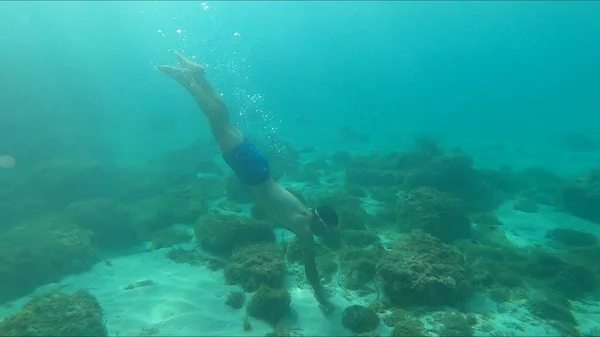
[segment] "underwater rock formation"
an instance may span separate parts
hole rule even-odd
[[[556,254],[544,251],[542,248],[532,250],[527,267],[528,273],[532,276],[544,281],[548,287],[557,291],[570,299],[576,299],[581,298],[587,293],[594,291],[597,287],[598,282],[596,274],[592,269],[582,264],[567,260]]]
[[[272,226],[267,223],[248,218],[238,217],[231,215],[207,215],[199,218],[195,226],[195,235],[202,248],[210,252],[221,255],[230,255],[237,247],[256,243],[275,242],[275,234]]]
[[[225,278],[228,284],[233,284],[238,285],[246,291],[251,292],[256,291],[262,283],[272,288],[280,288],[283,284],[286,268],[284,251],[276,245],[267,243],[242,246],[236,249],[231,256],[224,270]]]
[[[568,185],[563,188],[561,195],[561,208],[565,211],[574,215],[593,222],[600,224],[600,193],[600,170],[594,170],[581,175],[575,179],[571,181]]]
[[[338,258],[340,265],[340,282],[346,289],[357,290],[373,280],[376,274],[377,267],[377,263],[381,257],[384,250],[382,246],[378,246],[374,249],[346,248],[338,252]]]
[[[408,236],[400,240],[391,251],[386,252],[377,266],[377,272],[383,281],[385,295],[393,303],[401,306],[420,305],[450,305],[457,304],[469,294],[468,277],[464,262],[464,257],[436,238],[419,230],[413,230]]]
[[[594,246],[598,243],[598,239],[596,235],[591,233],[585,232],[580,231],[568,228],[556,228],[547,232],[546,237],[562,244],[569,247],[587,247]]]
[[[355,333],[364,333],[369,332],[374,330],[378,327],[380,323],[380,319],[376,313],[372,309],[359,305],[352,305],[347,307],[344,311],[342,315],[342,325],[348,330]]]
[[[138,200],[128,205],[130,218],[140,233],[145,238],[150,238],[155,231],[164,229],[169,227],[174,223],[172,211],[167,197],[163,194],[159,194],[154,196]]]
[[[442,192],[450,194],[460,199],[469,211],[477,211],[479,212],[492,210],[500,204],[500,201],[496,195],[492,187],[487,184],[481,177],[476,170],[472,168],[473,160],[465,155],[461,154],[446,154],[430,161],[414,169],[409,170],[405,176],[403,188],[409,190],[420,187],[429,187],[434,188]]]
[[[600,139],[591,135],[582,133],[571,133],[566,135],[562,138],[562,142],[569,150],[579,152],[589,152],[600,151]]]
[[[470,222],[463,212],[460,200],[448,194],[440,192],[432,188],[426,187],[419,187],[402,196],[397,209],[399,223],[413,229],[420,229],[439,238],[446,243],[457,239],[470,237]]]
[[[241,309],[245,303],[245,296],[244,292],[240,291],[233,291],[228,294],[225,304],[230,307],[234,309]]]
[[[275,326],[283,317],[287,315],[290,309],[291,297],[287,290],[281,289],[275,289],[263,284],[259,288],[253,295],[248,303],[247,310],[248,315],[265,321]]]
[[[46,217],[24,223],[0,234],[0,290],[0,302],[7,301],[24,295],[42,285],[58,281],[64,276],[88,270],[100,258],[91,243],[91,233],[70,223],[61,217]]]
[[[571,304],[567,298],[562,294],[546,290],[538,293],[527,301],[527,306],[530,312],[537,317],[545,320],[560,332],[562,336],[581,336],[577,328],[577,322],[571,310]]]
[[[342,237],[345,244],[352,247],[364,248],[381,242],[380,237],[375,233],[370,231],[362,230],[347,229],[341,232]]]
[[[71,295],[60,293],[53,293],[33,298],[17,313],[2,320],[0,324],[0,335],[5,336],[95,336],[99,337],[108,336],[102,314],[102,310],[96,298],[85,290],[80,290]]]
[[[29,173],[32,183],[36,188],[37,193],[44,198],[46,202],[59,207],[63,207],[73,201],[116,196],[117,190],[117,173],[115,168],[91,157],[57,157],[51,161],[46,162],[35,168]]]
[[[4,229],[18,224],[28,219],[32,216],[32,210],[35,210],[38,216],[52,209],[43,198],[38,195],[31,183],[29,177],[19,170],[10,170],[2,169],[0,172],[0,214],[2,214],[2,220],[0,225],[0,229]]]
[[[100,248],[124,248],[141,243],[141,239],[137,230],[131,221],[126,207],[110,199],[103,198],[70,203],[66,209],[66,213],[71,221],[82,228],[92,232],[92,242]]]

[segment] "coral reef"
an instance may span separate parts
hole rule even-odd
[[[391,302],[401,306],[430,304],[435,305],[450,305],[457,304],[469,294],[468,276],[464,263],[464,257],[436,238],[421,231],[415,230],[406,237],[400,240],[391,251],[386,252],[377,266],[377,272],[383,281],[385,295]]]
[[[262,283],[273,288],[278,288],[282,286],[286,269],[284,252],[281,248],[273,244],[253,244],[255,245],[242,246],[236,249],[230,258],[224,270],[225,279],[230,284],[234,284],[238,285],[248,292],[252,292],[257,290]]]
[[[110,199],[102,198],[73,202],[68,205],[66,209],[66,213],[71,221],[75,224],[93,233],[92,242],[100,248],[122,248],[141,243],[141,240],[138,231],[130,219],[128,211],[126,207]]]
[[[250,300],[247,307],[247,312],[249,316],[264,320],[272,325],[275,325],[290,311],[291,297],[287,290],[279,289],[274,289],[266,285],[262,284],[253,295]]]
[[[249,244],[275,241],[275,236],[273,228],[267,223],[248,218],[237,217],[230,215],[206,215],[199,218],[195,226],[195,235],[202,248],[213,253],[223,255],[230,255],[235,248]]]
[[[372,309],[359,305],[352,305],[347,307],[344,311],[342,315],[342,325],[348,330],[355,333],[364,333],[372,331],[376,329],[380,325],[380,320],[378,316]]]
[[[398,214],[399,222],[412,229],[420,229],[439,238],[446,243],[457,239],[469,237],[470,233],[470,222],[463,212],[460,200],[448,194],[440,192],[432,188],[426,187],[419,187],[404,195],[399,202],[397,210]]]
[[[108,336],[102,314],[102,310],[95,297],[86,291],[80,290],[71,295],[59,293],[48,294],[31,299],[20,312],[1,321],[0,326],[0,335],[5,336]]]

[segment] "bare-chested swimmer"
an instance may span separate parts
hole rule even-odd
[[[322,236],[337,226],[338,222],[338,217],[335,211],[326,205],[310,210],[297,198],[271,178],[269,164],[263,151],[251,144],[237,128],[231,124],[228,110],[220,95],[216,93],[204,75],[206,68],[202,65],[193,62],[179,53],[174,53],[181,67],[162,65],[157,68],[165,73],[185,87],[194,98],[208,120],[213,134],[219,146],[225,161],[231,168],[240,181],[249,186],[259,203],[280,226],[293,232],[298,237],[302,250],[306,276],[315,293],[316,298],[326,312],[331,312],[333,309],[321,284],[315,260],[313,235]]]

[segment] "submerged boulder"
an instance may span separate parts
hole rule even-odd
[[[443,243],[438,239],[422,231],[414,230],[410,235],[398,242],[394,248],[383,256],[377,267],[377,272],[383,281],[385,294],[391,302],[401,306],[420,305],[451,305],[456,304],[466,297],[469,291],[468,278],[463,256],[455,251],[450,246]]]
[[[130,219],[128,211],[126,207],[110,199],[94,199],[89,200],[74,202],[67,206],[66,212],[73,223],[85,229],[90,230],[93,234],[93,242],[100,248],[123,248],[142,243],[138,231]]]
[[[22,310],[13,315],[6,318],[0,323],[0,335],[5,336],[95,336],[100,337],[108,335],[100,306],[96,298],[87,291],[80,290],[71,295],[60,293],[52,293],[31,299]]]
[[[236,247],[257,243],[275,242],[275,234],[273,228],[268,223],[248,218],[239,217],[231,215],[206,215],[199,218],[195,226],[195,235],[202,248],[210,252],[221,255],[230,255]]]
[[[400,201],[397,209],[398,213],[399,222],[412,229],[418,229],[437,237],[446,242],[470,236],[470,221],[463,212],[461,201],[457,198],[429,187],[419,187],[404,195]]]

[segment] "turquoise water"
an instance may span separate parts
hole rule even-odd
[[[232,105],[249,107],[249,112],[242,120],[254,131],[274,127],[285,137],[300,141],[307,138],[330,141],[338,127],[350,125],[378,140],[419,132],[431,132],[457,143],[471,143],[558,149],[557,138],[569,131],[595,133],[600,122],[598,111],[598,45],[594,39],[600,29],[596,14],[600,6],[594,2],[346,2],[226,2],[208,3],[210,10],[203,10],[201,2],[185,2],[27,2],[2,4],[3,63],[6,73],[2,76],[5,111],[37,120],[28,132],[42,136],[46,117],[74,137],[85,133],[82,140],[105,145],[118,161],[137,161],[190,142],[206,131],[204,121],[184,92],[152,68],[157,64],[174,62],[170,50],[181,50],[218,69],[209,73]],[[302,116],[312,122],[310,134],[296,129],[293,116]],[[265,127],[262,114],[270,121]]]
[[[362,188],[366,195],[353,195],[374,218],[365,221],[367,229],[385,238],[390,218],[378,213],[378,209],[396,210],[397,200],[388,196],[411,192],[413,186],[386,182],[368,183],[362,175],[349,183],[346,173],[367,167],[378,173],[391,171],[388,164],[374,154],[412,151],[416,135],[431,135],[449,154],[458,148],[473,160],[477,179],[441,170],[435,188],[454,195],[466,203],[501,195],[491,209],[465,209],[472,224],[477,223],[474,213],[497,213],[498,218],[517,227],[505,230],[508,240],[520,247],[547,246],[545,235],[559,224],[595,236],[600,216],[593,212],[600,201],[600,128],[600,2],[316,2],[89,1],[0,2],[0,154],[15,158],[16,167],[0,168],[2,221],[0,236],[18,246],[3,249],[20,259],[38,252],[14,239],[14,228],[48,230],[67,217],[84,213],[79,207],[99,210],[111,216],[88,215],[82,228],[98,234],[104,224],[134,223],[141,236],[118,249],[137,247],[173,223],[194,224],[198,215],[221,212],[247,218],[251,207],[242,192],[231,187],[229,169],[224,167],[204,115],[186,91],[155,68],[160,64],[174,65],[176,50],[208,66],[207,77],[228,104],[234,124],[262,146],[285,172],[281,184],[317,200],[328,193],[341,205],[339,189]],[[7,303],[30,293],[36,287],[87,271],[93,264],[132,254],[118,253],[92,242],[101,254],[22,288],[8,288],[0,298]],[[510,204],[527,199],[543,208],[532,218],[517,220]],[[336,169],[319,167],[319,157],[331,162],[338,151],[347,151],[356,161]],[[470,189],[480,176],[495,192],[473,196]],[[591,283],[597,283],[599,267],[582,258],[575,261],[594,272]],[[200,166],[211,182],[198,186],[194,170]],[[568,248],[560,258],[599,253]],[[557,213],[570,215],[570,220],[553,221]],[[470,251],[459,243],[451,243],[467,256]],[[114,225],[114,240],[118,241],[120,226]],[[597,293],[595,286],[585,291],[585,297]],[[1,269],[5,278],[13,277],[10,269]],[[209,333],[201,329],[187,331],[191,334]],[[139,214],[160,208],[163,213]],[[525,223],[532,227],[517,235]],[[476,235],[468,239],[487,244]],[[597,326],[582,332],[598,333]],[[407,233],[393,226],[392,232]],[[156,198],[165,194],[168,202]]]

